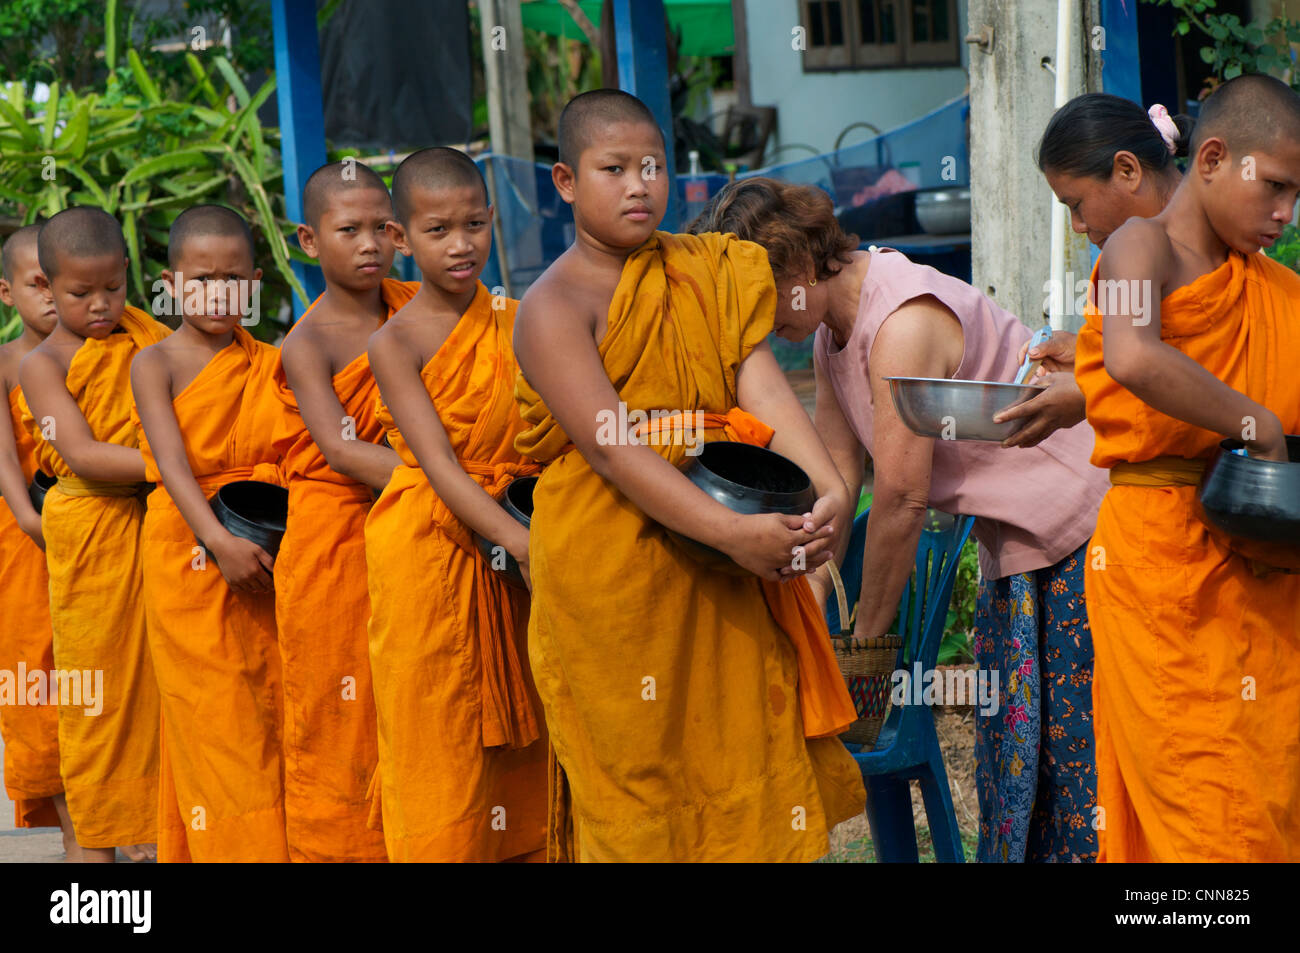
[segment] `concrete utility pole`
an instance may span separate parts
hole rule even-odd
[[[1057,28],[1057,4],[1016,0],[970,0],[970,155],[972,202],[972,283],[1035,329],[1046,322],[1045,303],[1050,295],[1053,195],[1035,163],[1035,148],[1055,108]],[[1080,0],[1072,5],[1068,90],[1071,98],[1097,86],[1100,71],[1090,65],[1096,18],[1095,0]],[[1090,255],[1087,239],[1070,231],[1064,236],[1066,297],[1073,303],[1076,282],[1088,279]],[[1068,305],[1061,324],[1072,331],[1082,325],[1082,315]]]
[[[530,120],[530,102],[526,76],[526,61],[521,6],[517,0],[478,0],[481,22],[483,57],[492,152],[531,161],[534,157]]]

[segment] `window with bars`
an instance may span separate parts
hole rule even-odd
[[[805,32],[804,67],[806,71],[821,70],[957,65],[961,64],[957,18],[957,0],[800,0],[800,12]]]

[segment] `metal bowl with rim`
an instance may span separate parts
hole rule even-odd
[[[1024,418],[998,423],[992,421],[994,415],[1042,392],[1042,385],[926,378],[887,377],[895,409],[906,426],[918,435],[941,439],[960,440],[1002,441],[1018,432],[1028,422]]]
[[[768,513],[799,515],[810,511],[816,501],[816,492],[809,477],[797,464],[766,448],[740,442],[713,441],[704,443],[699,454],[689,457],[683,468],[684,475],[696,486],[714,499],[734,512],[746,515]],[[694,558],[709,568],[740,575],[750,574],[726,555],[701,542],[669,530],[668,535]]]
[[[960,234],[969,233],[971,229],[971,190],[966,187],[951,187],[918,192],[914,203],[917,221],[924,232],[933,235]]]
[[[514,479],[507,486],[498,501],[502,508],[525,528],[530,528],[533,509],[533,494],[538,478],[533,475]],[[507,552],[504,553],[504,565],[498,569],[494,564],[497,545],[476,533],[474,539],[480,553],[492,569],[502,573],[506,582],[517,588],[527,588],[516,559]]]
[[[244,480],[231,482],[220,488],[211,501],[211,507],[219,522],[234,535],[254,542],[274,558],[277,554],[285,531],[288,511],[288,491],[281,486],[261,481]]]
[[[1244,445],[1238,440],[1223,440],[1216,454],[1207,467],[1196,496],[1205,522],[1229,536],[1258,542],[1288,544],[1300,554],[1300,435],[1287,435],[1289,462],[1270,461],[1236,454]]]

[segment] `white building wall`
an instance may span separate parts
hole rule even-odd
[[[769,146],[767,163],[772,163],[772,148],[797,144],[811,146],[818,153],[830,151],[841,131],[854,122],[867,121],[884,132],[918,117],[967,91],[968,45],[961,42],[962,67],[853,70],[803,72],[802,52],[792,49],[792,29],[800,24],[798,0],[747,0],[745,11],[750,74],[751,99],[755,106],[775,106],[778,110],[776,146]],[[790,147],[780,152],[775,161],[789,161],[814,154],[807,149]],[[958,0],[958,37],[967,34],[967,0]],[[842,144],[849,145],[871,137],[871,131],[860,127],[846,134]]]

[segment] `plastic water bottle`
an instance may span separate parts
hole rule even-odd
[[[699,151],[694,150],[688,152],[689,164],[688,174],[684,178],[685,203],[683,225],[693,221],[707,206],[709,198],[707,181],[704,177],[700,163]]]

